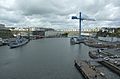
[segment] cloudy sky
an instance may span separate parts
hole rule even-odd
[[[78,20],[73,20],[72,21],[71,16],[78,16],[80,11],[81,13],[82,11],[82,17],[89,18],[93,18],[97,20],[95,21],[83,21],[82,24],[84,27],[82,28],[89,28],[99,26],[116,26],[116,27],[120,26],[120,1],[118,0],[0,0],[0,23],[5,24],[7,25],[5,26],[18,26],[16,27],[31,26],[48,27],[58,29],[67,29],[78,28]]]

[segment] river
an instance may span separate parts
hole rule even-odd
[[[75,45],[70,45],[70,43],[69,38],[44,38],[46,39],[34,40],[30,41],[29,43],[21,47],[11,49],[10,50],[8,46],[4,46],[0,47],[0,79],[84,79],[80,73],[78,72],[74,66],[74,60],[77,56],[78,57],[82,59],[90,59],[88,55],[88,51],[90,50],[94,50],[94,49],[84,45],[85,44]],[[115,79],[113,78],[119,79],[120,77],[117,75],[113,73],[106,68],[103,67],[98,69],[100,69],[106,70],[104,72],[106,73],[109,79]]]

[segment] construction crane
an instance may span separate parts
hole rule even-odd
[[[95,21],[95,19],[89,18],[82,18],[81,14],[82,15],[81,11],[79,14],[79,17],[75,16],[72,16],[72,19],[78,19],[79,21],[79,38],[81,38],[81,25],[83,20],[91,21]]]

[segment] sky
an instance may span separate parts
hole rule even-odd
[[[5,24],[6,26],[21,27],[28,27],[26,26],[35,27],[44,27],[58,29],[78,29],[78,20],[74,20],[70,18],[73,16],[79,16],[79,12],[82,12],[82,17],[85,18],[92,18],[96,20],[97,21],[82,21],[82,28],[93,28],[97,27],[106,26],[113,27],[111,26],[118,27],[120,26],[120,1],[118,0],[0,0],[0,22],[1,24]]]

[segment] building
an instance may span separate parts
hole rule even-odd
[[[116,27],[112,28],[108,27],[105,27],[101,29],[97,34],[99,40],[113,42],[118,42],[119,41],[120,43],[120,27]]]
[[[32,40],[33,39],[38,39],[43,38],[47,36],[56,36],[62,34],[59,32],[58,34],[58,31],[53,30],[55,29],[50,28],[36,27],[29,27],[29,34]],[[28,32],[28,26],[27,28],[23,27],[25,28],[15,27],[10,27],[12,28],[8,28],[14,33],[14,36],[22,34],[20,35],[25,36],[26,36]]]
[[[37,39],[45,37],[45,29],[40,27],[30,27],[31,35],[33,39]]]
[[[0,24],[0,29],[5,29],[5,25],[4,24]]]
[[[112,28],[105,27],[101,28],[102,32],[114,33],[117,28]]]

